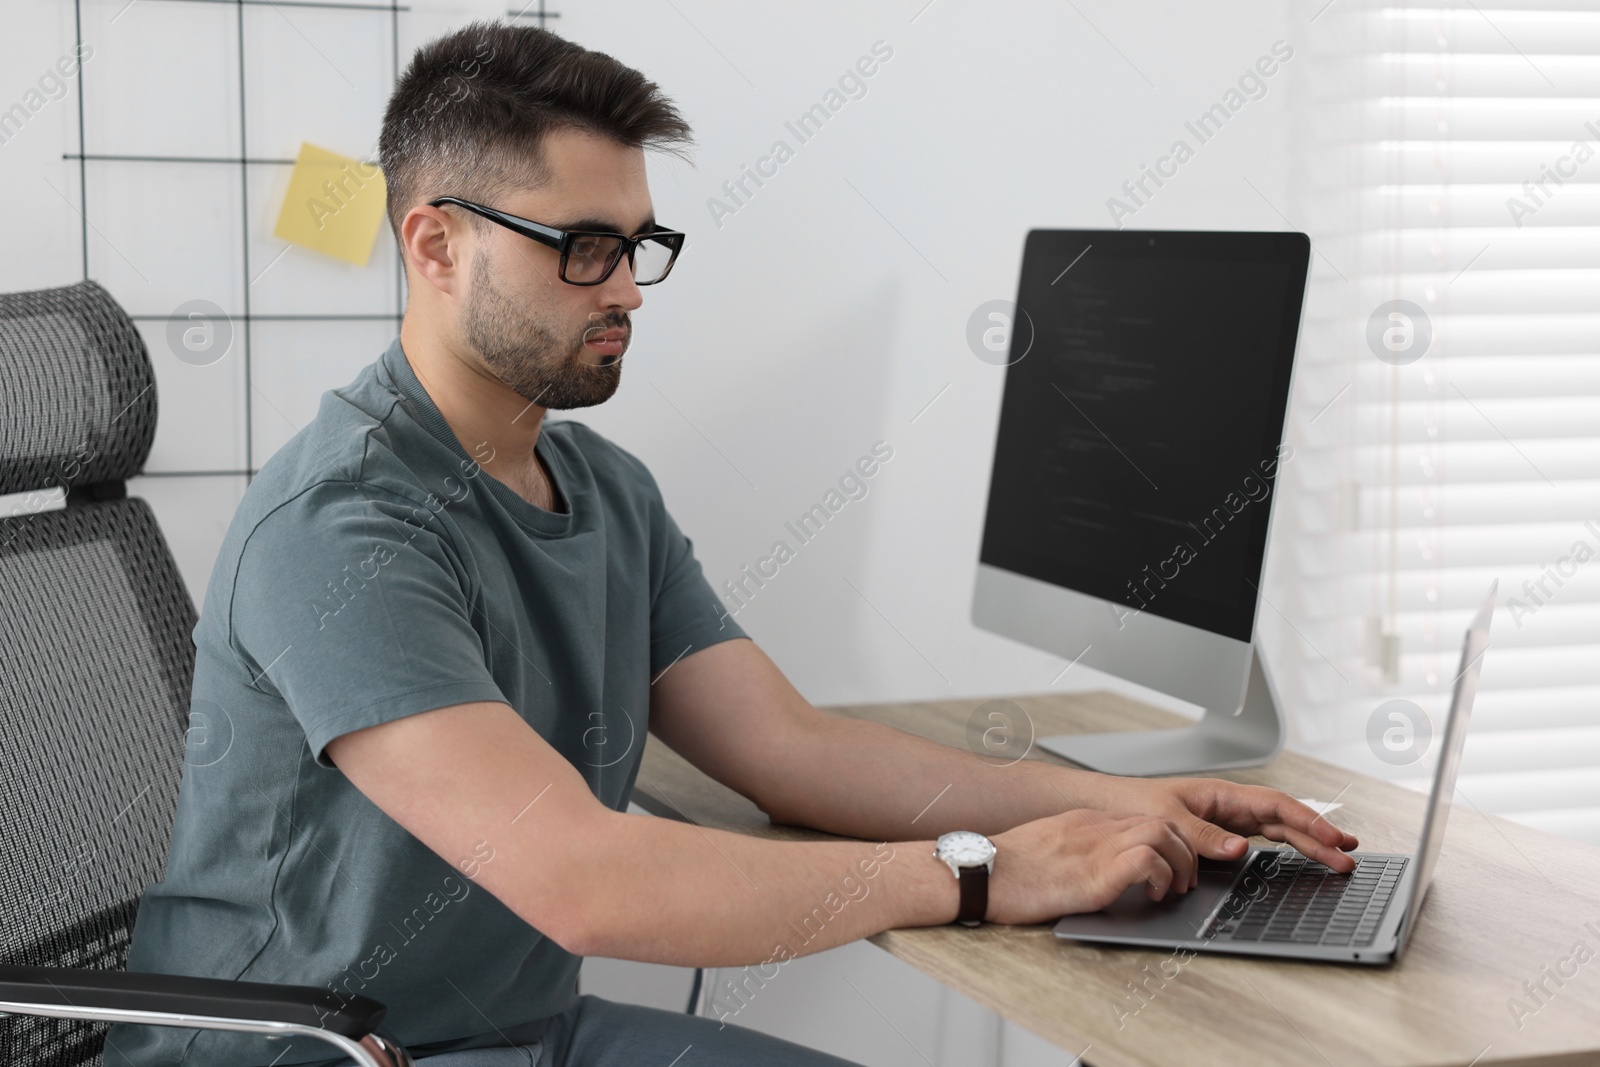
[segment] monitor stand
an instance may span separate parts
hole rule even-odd
[[[1263,765],[1276,756],[1283,746],[1285,733],[1282,713],[1262,665],[1263,661],[1259,648],[1252,648],[1252,664],[1244,698],[1238,710],[1230,713],[1208,708],[1196,725],[1173,729],[1049,736],[1038,739],[1037,746],[1096,771],[1118,775],[1147,776],[1191,773]]]

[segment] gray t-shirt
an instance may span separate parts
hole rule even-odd
[[[720,606],[642,462],[579,422],[547,420],[536,447],[554,479],[558,511],[537,509],[480,468],[490,446],[458,440],[420,385],[397,340],[351,384],[323,395],[317,418],[269,461],[249,487],[223,542],[194,635],[197,651],[188,745],[166,875],[143,893],[127,965],[132,970],[306,985],[373,997],[389,1007],[384,1026],[415,1055],[532,1041],[575,998],[579,962],[470,880],[494,855],[491,841],[447,863],[377,808],[325,759],[324,745],[341,734],[429,710],[471,701],[504,701],[581,772],[602,804],[625,809],[645,744],[651,679],[686,654],[744,633]],[[109,1032],[106,1065],[213,1067],[330,1064],[343,1058],[322,1041],[119,1024]]]

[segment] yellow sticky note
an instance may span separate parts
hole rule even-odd
[[[302,142],[289,185],[273,234],[282,240],[365,267],[385,216],[386,189],[381,169],[373,164],[351,158]]]

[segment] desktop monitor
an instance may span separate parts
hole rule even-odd
[[[1066,230],[1033,230],[1027,236],[1013,321],[972,611],[974,624],[1204,708],[1197,725],[1174,730],[1044,737],[1039,746],[1095,769],[1118,774],[1177,773],[1261,764],[1283,747],[1282,717],[1254,638],[1277,473],[1294,456],[1282,436],[1309,263],[1310,240],[1301,233]]]

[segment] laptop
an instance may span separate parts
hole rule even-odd
[[[1339,874],[1289,848],[1254,848],[1238,861],[1201,860],[1198,885],[1186,894],[1171,894],[1159,903],[1148,900],[1143,882],[1136,884],[1100,912],[1065,916],[1054,925],[1055,936],[1069,941],[1363,964],[1390,964],[1402,954],[1414,928],[1441,848],[1497,591],[1496,580],[1468,628],[1417,851],[1411,855],[1353,852],[1358,867],[1349,875]]]

